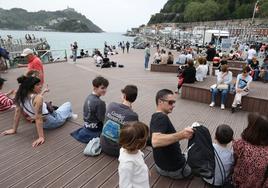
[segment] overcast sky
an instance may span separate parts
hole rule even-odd
[[[116,32],[124,32],[132,27],[136,27],[142,24],[146,24],[149,20],[151,15],[160,11],[160,10],[168,0],[7,0],[0,0],[0,7],[6,9],[14,8],[14,7],[26,9],[27,11],[50,10],[48,11],[63,10],[68,6],[83,14],[94,23],[100,27],[105,31]]]

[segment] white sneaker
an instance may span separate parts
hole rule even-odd
[[[221,109],[224,110],[225,109],[225,105],[223,104],[221,104]]]
[[[73,120],[76,120],[78,118],[78,114],[74,114],[74,112],[71,116],[72,121]]]
[[[212,103],[208,106],[213,107],[215,106],[215,102],[210,102]]]

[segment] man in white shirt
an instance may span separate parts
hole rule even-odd
[[[251,44],[250,49],[248,52],[247,62],[249,65],[252,61],[252,58],[256,56],[256,53],[257,55],[255,48],[254,50],[254,45],[252,45]]]

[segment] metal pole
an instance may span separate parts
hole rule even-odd
[[[206,26],[204,27],[203,40],[203,48],[205,44],[205,38]]]
[[[250,31],[249,36],[250,41],[251,39],[251,35],[252,33],[254,20],[256,12],[256,8],[259,2],[259,0],[257,0],[254,6],[254,9],[252,17]]]

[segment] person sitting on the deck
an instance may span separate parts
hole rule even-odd
[[[159,64],[161,62],[161,58],[160,49],[157,49],[157,51],[154,55],[154,62],[155,64]]]
[[[77,140],[84,143],[88,143],[91,139],[98,137],[100,137],[101,132],[103,127],[103,123],[105,115],[106,110],[106,106],[105,102],[100,99],[100,97],[105,95],[106,93],[107,88],[109,84],[108,80],[100,76],[95,78],[92,82],[93,87],[93,91],[86,99],[84,103],[83,110],[84,127],[80,128],[70,134]]]
[[[52,129],[57,128],[61,126],[65,123],[68,118],[77,118],[77,115],[72,113],[71,104],[69,101],[60,106],[56,111],[50,112],[49,111],[47,104],[43,102],[43,94],[50,91],[47,87],[42,93],[42,85],[40,79],[36,77],[30,77],[22,76],[17,79],[19,84],[20,84],[18,89],[16,93],[15,99],[16,107],[13,128],[5,131],[1,134],[5,135],[16,134],[19,124],[21,116],[23,112],[27,114],[31,119],[35,123],[38,135],[38,139],[35,140],[32,144],[33,147],[43,144],[45,142],[45,138],[43,129]]]
[[[250,70],[251,69],[247,66],[243,68],[243,71],[241,75],[240,73],[237,77],[235,88],[235,92],[236,92],[232,106],[232,113],[234,113],[237,106],[239,106],[239,108],[242,108],[241,103],[242,96],[244,96],[248,94],[249,93],[249,89],[251,81],[252,81],[252,77],[249,74]]]
[[[10,96],[15,94],[15,90],[11,90],[10,92],[6,93],[6,94],[1,92],[1,91],[3,87],[4,83],[6,80],[0,77],[0,111],[4,111],[9,109],[13,106],[14,102],[13,99],[10,98]]]
[[[103,59],[101,54],[100,51],[97,50],[96,53],[93,58],[95,59],[95,63],[100,66],[103,62]]]
[[[188,66],[186,66],[179,77],[178,88],[177,86],[178,90],[178,92],[181,87],[182,87],[183,83],[194,83],[196,79],[196,69],[195,69],[193,60],[188,60],[188,63],[187,61]]]
[[[217,78],[217,83],[215,88],[211,88],[212,95],[211,93],[211,95],[212,101],[210,105],[210,107],[214,107],[215,105],[216,97],[219,91],[220,93],[221,91],[221,109],[224,110],[225,108],[226,99],[230,89],[230,85],[232,81],[232,72],[228,70],[228,66],[227,65],[223,65],[221,69],[221,72],[218,73]]]
[[[126,125],[121,129],[120,134],[119,144],[121,145],[119,160],[118,172],[119,176],[119,188],[129,188],[131,187],[136,188],[140,187],[141,188],[149,188],[149,171],[147,166],[144,161],[144,153],[139,151],[145,147],[149,132],[148,126],[141,122],[136,122],[130,125]]]
[[[163,48],[161,51],[161,60],[159,64],[167,64],[168,59],[168,55],[167,55],[165,50]]]
[[[197,68],[196,69],[196,80],[202,82],[206,77],[208,70],[208,66],[206,64],[206,58],[203,57],[199,57],[197,60],[199,64]]]
[[[192,137],[193,133],[193,129],[189,127],[177,132],[169,119],[168,114],[171,113],[175,105],[174,105],[176,101],[173,92],[167,89],[163,89],[158,91],[156,95],[156,100],[157,110],[152,116],[150,124],[150,136],[153,149],[153,155],[156,166],[157,172],[161,175],[176,179],[181,179],[190,175],[191,173],[191,168],[186,164],[186,160],[180,149],[180,145],[179,141],[184,139],[188,139]]]
[[[173,64],[174,62],[174,57],[172,53],[170,52],[168,52],[168,57],[167,64]]]
[[[136,100],[138,92],[138,90],[136,86],[132,85],[127,85],[124,89],[120,90],[122,91],[122,103],[118,103],[112,102],[114,103],[109,104],[105,117],[105,121],[100,139],[101,143],[102,151],[107,154],[109,155],[118,157],[120,148],[119,143],[118,145],[119,140],[119,136],[121,128],[127,123],[129,122],[133,122],[138,121],[138,114],[133,111],[132,108],[132,103]]]
[[[242,138],[237,140],[233,142],[234,155],[235,163],[234,167],[234,171],[232,179],[235,187],[252,188],[267,188],[268,186],[268,135],[268,120],[267,116],[263,116],[256,114],[250,113],[248,116],[248,126],[244,130],[241,135]]]
[[[267,58],[265,58],[261,67],[260,73],[260,77],[262,78],[265,83],[268,82],[268,56],[265,57]]]
[[[179,56],[177,62],[176,60],[176,64],[178,64],[183,65],[187,63],[186,58],[185,52],[183,51],[182,51]]]
[[[259,66],[259,62],[255,56],[254,58],[253,56],[252,61],[250,61],[249,65],[248,65],[251,70],[251,74],[250,74],[253,79],[253,81],[256,81],[258,79],[260,70]]]
[[[81,59],[82,58],[86,55],[85,54],[84,49],[81,49],[80,52]]]
[[[223,186],[230,174],[234,163],[233,153],[232,149],[228,148],[228,144],[232,141],[233,141],[233,132],[232,128],[228,125],[223,124],[218,126],[216,130],[215,137],[216,143],[213,143],[213,145],[215,153],[215,173],[214,177],[210,179],[206,179],[204,178],[205,181],[215,186]]]

